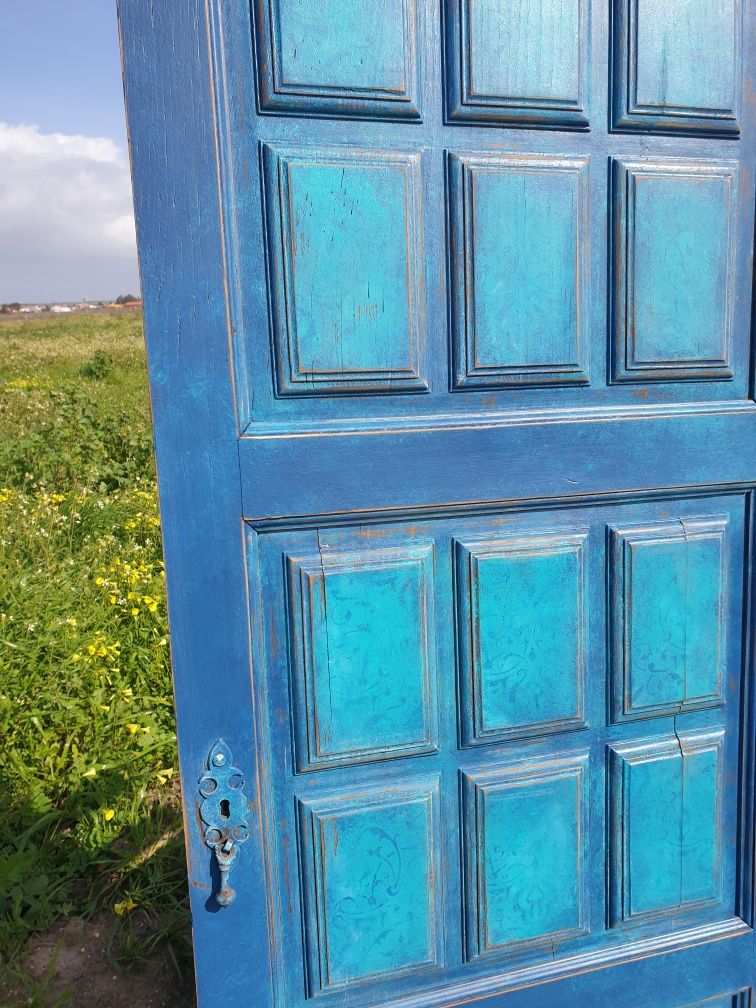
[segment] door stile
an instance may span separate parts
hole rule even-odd
[[[207,10],[203,0],[156,6],[137,0],[119,0],[119,15],[133,176],[166,567],[170,630],[198,993],[202,1007],[249,1008],[250,1003],[273,1003],[259,812],[258,769],[252,703],[235,404],[233,400],[216,149]],[[218,881],[199,821],[197,784],[210,748],[221,734],[245,776],[251,834],[236,865],[232,883],[238,894],[232,911],[216,906],[212,892]]]
[[[738,878],[736,912],[750,928],[754,928],[756,909],[756,489],[750,489],[746,499],[746,526],[743,589],[743,651],[741,701],[743,724],[741,736],[741,780],[738,865],[743,869]],[[752,931],[754,965],[756,969],[756,933]]]

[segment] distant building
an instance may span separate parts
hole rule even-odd
[[[51,306],[50,311],[53,313],[69,313],[73,311],[72,307],[68,305],[59,304]]]

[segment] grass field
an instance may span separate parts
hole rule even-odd
[[[0,967],[23,978],[24,953],[30,936],[66,918],[107,914],[114,922],[108,953],[115,970],[132,970],[156,954],[169,955],[182,975],[191,969],[163,575],[141,318],[140,314],[99,314],[0,322],[0,774]],[[30,980],[28,1004],[47,1004]]]

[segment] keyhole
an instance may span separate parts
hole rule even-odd
[[[228,799],[222,799],[220,802],[220,814],[222,819],[226,820],[230,818],[230,803]]]

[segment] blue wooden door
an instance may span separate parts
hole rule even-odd
[[[165,541],[200,1008],[443,1008],[477,1002],[492,1008],[747,1008],[754,965],[753,490],[756,472],[752,282],[756,116],[753,85],[754,23],[745,0],[142,0],[121,0],[120,9]]]

